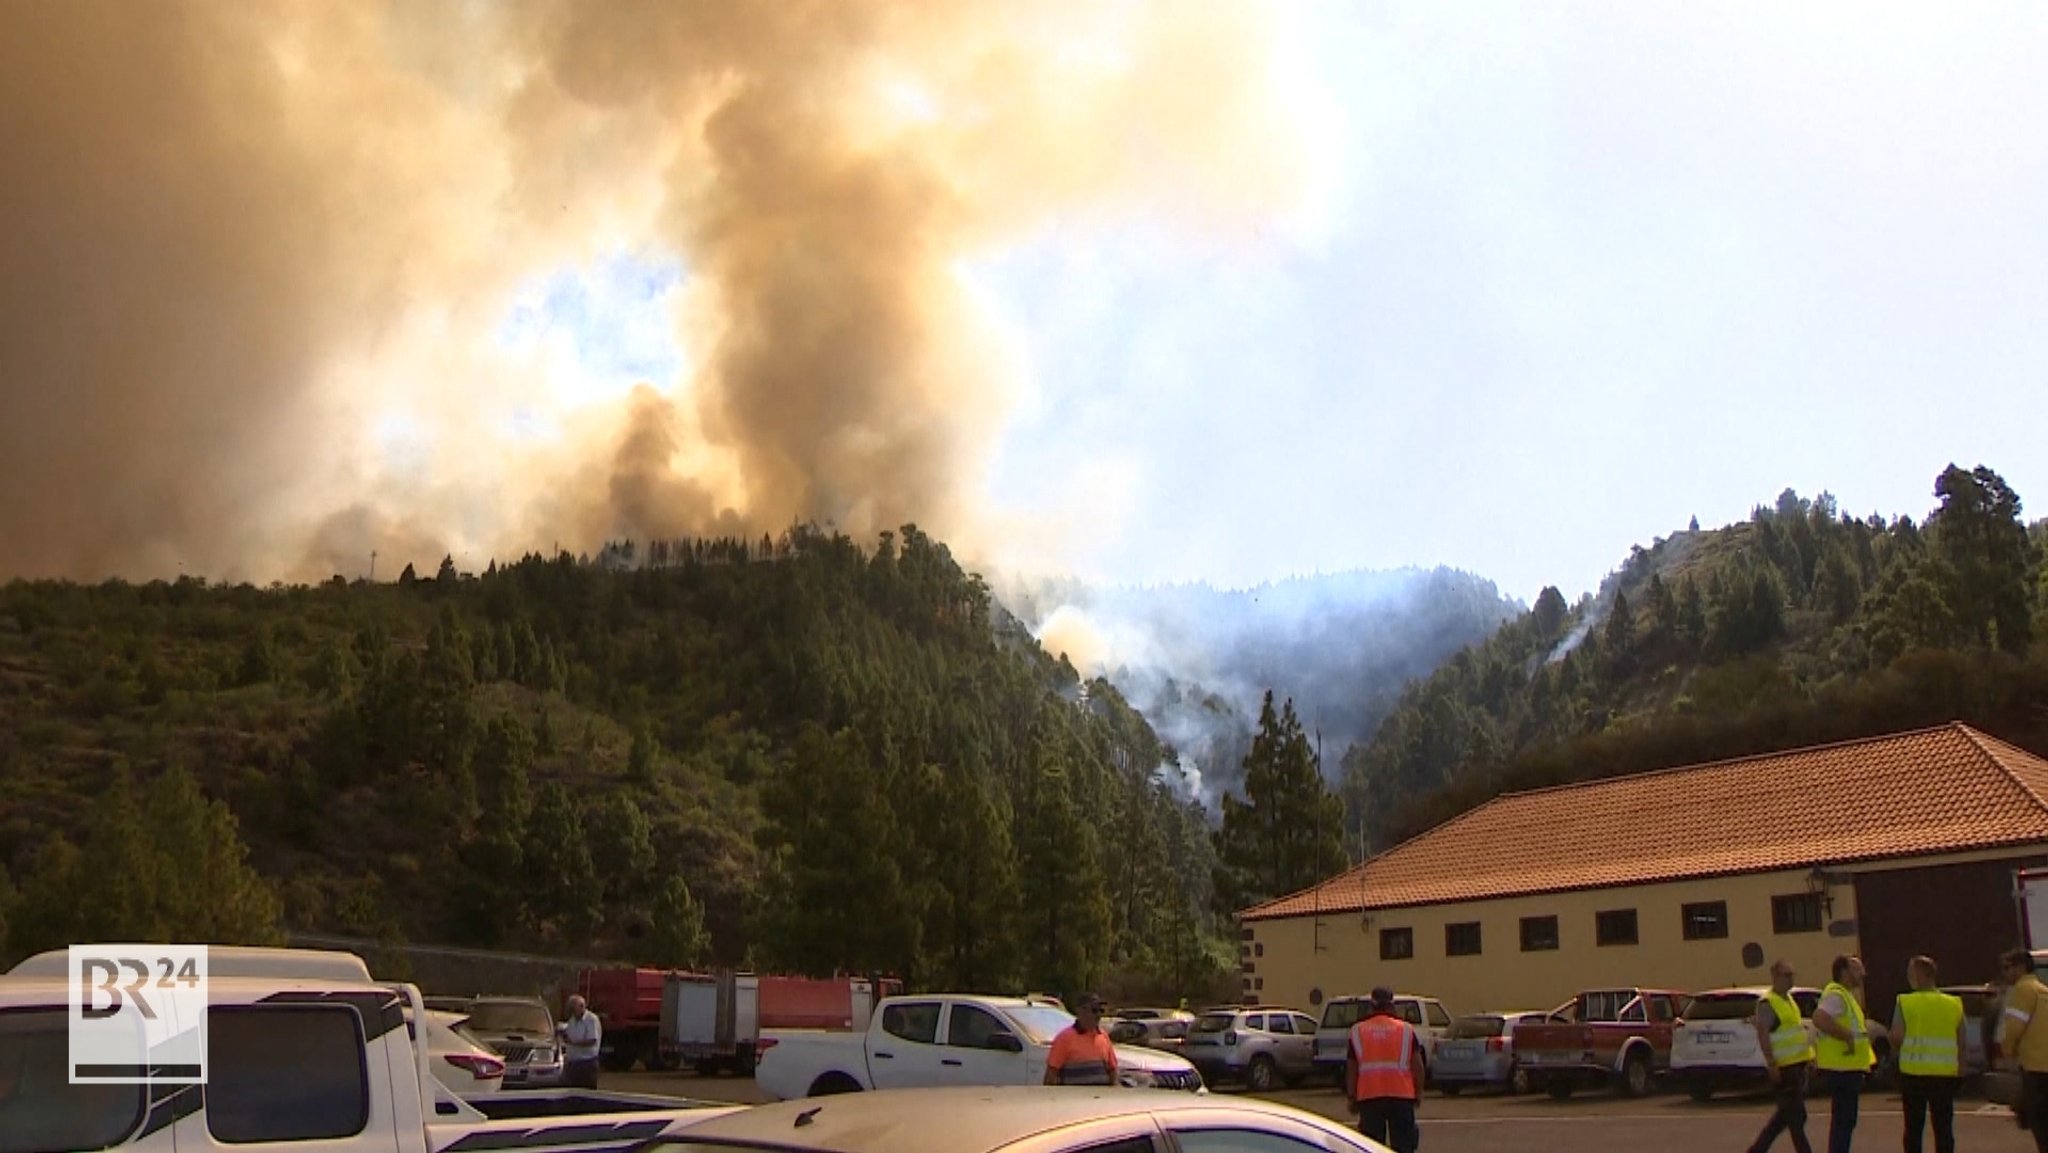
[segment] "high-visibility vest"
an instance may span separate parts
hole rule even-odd
[[[1904,1026],[1904,1035],[1899,1054],[1899,1072],[1905,1076],[1956,1077],[1960,1075],[1960,1057],[1957,1035],[1964,1019],[1964,1005],[1959,997],[1932,990],[1901,993],[1898,1003]]]
[[[1789,1067],[1815,1060],[1816,1051],[1799,1009],[1794,1002],[1773,990],[1766,993],[1764,999],[1772,1008],[1776,1024],[1769,1036],[1775,1064],[1780,1067]]]
[[[1820,1069],[1832,1071],[1866,1072],[1876,1063],[1863,1011],[1854,993],[1838,983],[1831,982],[1824,988],[1824,994],[1838,995],[1846,1007],[1845,1018],[1836,1022],[1851,1032],[1852,1040],[1845,1042],[1822,1032],[1818,1042],[1816,1064]]]
[[[1416,1042],[1414,1031],[1404,1022],[1394,1017],[1381,1015],[1362,1020],[1354,1026],[1351,1039],[1352,1051],[1356,1061],[1355,1100],[1388,1099],[1415,1100],[1418,1096],[1411,1062]]]

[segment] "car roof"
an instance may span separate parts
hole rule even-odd
[[[1006,1086],[901,1089],[800,1099],[757,1106],[697,1123],[674,1137],[680,1143],[725,1140],[779,1144],[842,1153],[904,1153],[943,1150],[953,1153],[981,1153],[1073,1124],[1118,1117],[1200,1110],[1231,1110],[1300,1119],[1311,1116],[1291,1107],[1253,1098],[1200,1096],[1188,1093],[1102,1088]],[[932,1126],[932,1117],[945,1117],[945,1125]]]
[[[207,973],[209,980],[234,977],[272,977],[368,983],[374,979],[362,957],[345,951],[245,946],[207,946]],[[7,972],[7,976],[67,978],[69,949],[55,949],[29,956]]]
[[[1695,998],[1745,996],[1760,997],[1771,991],[1771,985],[1728,987],[1696,991],[1688,996]],[[1794,994],[1810,993],[1819,994],[1824,991],[1815,987],[1795,985],[1790,992]]]

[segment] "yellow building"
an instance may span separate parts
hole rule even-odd
[[[1944,984],[1993,980],[1998,952],[2020,943],[2011,873],[2021,866],[2048,864],[2048,761],[1959,723],[1937,728],[1499,797],[1313,888],[1240,912],[1244,999],[1318,1012],[1324,1000],[1381,986],[1441,999],[1453,1013],[1554,1008],[1583,988],[1633,986],[1686,990],[1766,982],[1769,959],[1788,957],[1804,984],[1824,984],[1837,953],[1860,953],[1869,971],[1869,1005],[1887,1018],[1910,956],[1926,952],[1940,962]]]

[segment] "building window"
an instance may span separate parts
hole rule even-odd
[[[1254,978],[1254,989],[1259,990],[1263,990],[1263,977]]]
[[[1479,922],[1447,924],[1445,932],[1446,936],[1445,952],[1447,956],[1477,955],[1481,953],[1481,926]]]
[[[1399,960],[1413,958],[1413,932],[1411,928],[1381,929],[1380,940],[1380,955],[1382,960]]]
[[[1559,937],[1558,918],[1554,916],[1523,917],[1520,922],[1521,949],[1525,952],[1555,950],[1559,948]]]
[[[1638,943],[1638,926],[1637,909],[1621,909],[1596,912],[1596,938],[1598,946],[1634,945]]]
[[[1253,948],[1254,956],[1262,957],[1264,952],[1263,943],[1256,943]]]
[[[1717,901],[1682,905],[1682,918],[1683,935],[1686,940],[1724,939],[1730,936],[1726,901]]]
[[[1772,902],[1773,930],[1778,934],[1817,932],[1823,929],[1823,914],[1820,895],[1811,893],[1774,896]]]
[[[1243,928],[1240,935],[1242,941],[1252,941],[1255,937],[1255,931],[1250,928]]]

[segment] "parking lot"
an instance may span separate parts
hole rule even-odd
[[[1746,1148],[1769,1113],[1769,1100],[1761,1095],[1720,1097],[1703,1104],[1669,1092],[1633,1100],[1601,1092],[1559,1102],[1544,1096],[1467,1095],[1451,1098],[1431,1093],[1421,1105],[1422,1149],[1428,1153],[1521,1153],[1531,1150],[1568,1150],[1572,1153],[1723,1153]],[[602,1086],[629,1091],[753,1103],[762,1101],[750,1078],[638,1073],[604,1075]],[[2034,1145],[2005,1109],[1968,1095],[1958,1103],[1958,1146],[1973,1153],[2030,1153]],[[1854,1150],[1893,1153],[1900,1147],[1902,1111],[1896,1094],[1872,1094],[1864,1097]],[[1336,1119],[1349,1119],[1343,1097],[1331,1087],[1266,1093],[1270,1099]],[[1824,1148],[1829,1113],[1825,1097],[1809,1103],[1808,1135],[1817,1148]],[[1790,1142],[1782,1137],[1775,1148],[1790,1151]]]

